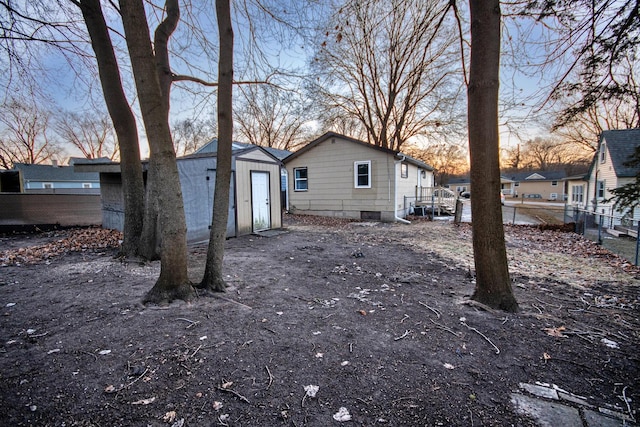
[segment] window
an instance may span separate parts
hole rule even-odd
[[[582,185],[573,185],[572,188],[572,202],[577,203],[581,203],[583,202],[584,194],[584,186]]]
[[[557,180],[553,180],[551,183],[551,186],[556,186],[558,185],[558,181]]]
[[[308,172],[306,167],[301,168],[294,168],[294,191],[308,191]]]
[[[600,163],[605,163],[606,159],[606,144],[604,143],[603,142],[600,148]]]
[[[515,182],[514,185],[514,187],[519,187],[519,182]]]
[[[401,178],[408,178],[408,164],[406,163],[401,163]]]
[[[371,161],[358,161],[354,163],[354,184],[355,188],[371,188]]]
[[[83,183],[82,186],[82,188],[86,189],[90,189],[92,188],[92,184],[90,183]]]
[[[600,198],[604,198],[605,196],[605,181],[598,181],[597,184],[597,197]]]
[[[54,188],[53,183],[49,182],[43,182],[42,184],[42,188],[45,189],[52,189]]]

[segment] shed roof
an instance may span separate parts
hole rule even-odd
[[[434,171],[433,167],[421,161],[397,151],[373,145],[357,139],[333,132],[327,132],[318,138],[312,141],[287,157],[283,161],[285,163],[303,154],[323,142],[331,138],[339,138],[349,142],[362,145],[372,149],[384,152],[397,158],[398,159],[403,159],[407,162],[425,170]]]
[[[253,147],[260,147],[279,160],[282,160],[291,154],[291,151],[278,149],[270,147],[259,146],[252,144],[237,142],[233,141],[232,149],[235,153],[235,151],[242,150]],[[209,142],[197,150],[194,154],[211,153],[216,153],[217,149],[218,141],[216,137]]]

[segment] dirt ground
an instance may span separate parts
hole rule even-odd
[[[415,220],[411,225],[349,222],[286,215],[284,232],[270,237],[252,235],[228,240],[224,265],[230,286],[225,294],[162,307],[141,305],[140,301],[159,275],[159,263],[128,262],[117,258],[113,234],[73,230],[0,237],[0,424],[15,426],[324,426],[336,425],[381,426],[533,426],[535,422],[515,412],[508,397],[523,383],[548,383],[588,399],[590,403],[636,417],[640,404],[640,271],[587,240],[570,233],[515,226],[506,227],[511,276],[520,313],[491,312],[466,302],[474,289],[470,226]],[[190,247],[190,275],[195,282],[203,273],[206,245]]]

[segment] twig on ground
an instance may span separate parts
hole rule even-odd
[[[274,377],[273,376],[271,372],[268,367],[268,366],[265,365],[266,370],[269,376],[269,383],[266,390],[269,390],[273,382]]]
[[[217,387],[218,390],[226,392],[233,394],[238,397],[241,401],[243,401],[247,403],[250,403],[250,401],[245,397],[239,393],[229,388]]]
[[[87,354],[93,356],[96,361],[98,360],[98,357],[94,354],[86,351],[80,350],[81,353]]]
[[[406,330],[401,336],[394,338],[394,341],[397,341],[402,339],[408,336],[412,331],[410,330]]]
[[[200,323],[199,321],[195,321],[185,318],[178,318],[175,320],[180,320],[184,321],[189,322],[189,325],[185,328],[188,329],[199,324]]]
[[[479,308],[490,313],[496,314],[500,314],[497,311],[486,305],[477,301],[470,299],[465,300],[461,301],[461,304]]]
[[[194,356],[202,347],[202,345],[201,345],[188,357],[190,358]]]
[[[469,329],[474,331],[484,338],[485,340],[493,346],[496,352],[496,354],[500,354],[500,349],[485,335],[477,329],[473,327],[471,327],[465,322],[460,322]]]
[[[537,306],[535,306],[537,305],[533,303],[530,305],[536,309],[537,309],[540,314],[543,314],[543,311]]]
[[[145,376],[149,369],[147,367],[144,372],[129,383],[118,390],[118,392],[120,391],[128,388],[134,384],[143,377]]]
[[[216,294],[216,298],[221,299],[225,301],[233,303],[248,309],[251,309],[252,311],[252,307],[242,303],[229,298],[224,297],[217,295]]]
[[[432,319],[428,319],[439,328],[444,330],[452,334],[457,337],[460,337],[460,334],[447,327],[436,322]]]
[[[420,301],[419,300],[419,304],[427,308],[437,315],[437,318],[439,318],[441,317],[441,313],[438,310],[431,307],[427,305],[427,304]]]
[[[410,318],[408,317],[411,317],[406,314],[404,314],[404,316],[400,321],[400,323],[403,323],[406,319]]]
[[[624,386],[622,392],[622,396],[625,403],[626,404],[629,415],[632,421],[635,422],[636,420],[634,416],[633,417],[633,412],[630,406],[629,401],[626,396],[626,390],[628,387],[629,386]]]

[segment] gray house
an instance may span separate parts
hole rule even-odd
[[[281,162],[261,147],[253,146],[246,148],[234,148],[232,158],[232,171],[227,238],[282,227],[282,212],[280,208],[280,176]],[[192,242],[207,240],[211,223],[217,159],[215,152],[202,152],[182,157],[177,159],[187,225],[187,241]],[[92,164],[75,165],[76,169],[83,171],[88,170],[99,172],[101,186],[103,227],[122,230],[124,225],[124,212],[120,163],[106,162],[100,165]],[[145,171],[149,164],[144,162],[143,167]]]
[[[77,172],[73,166],[74,162],[84,160],[72,158],[69,166],[60,166],[55,162],[51,165],[15,163],[13,169],[0,172],[0,192],[27,193],[54,194],[99,194],[100,183],[98,172]],[[104,161],[109,159],[99,159]]]

